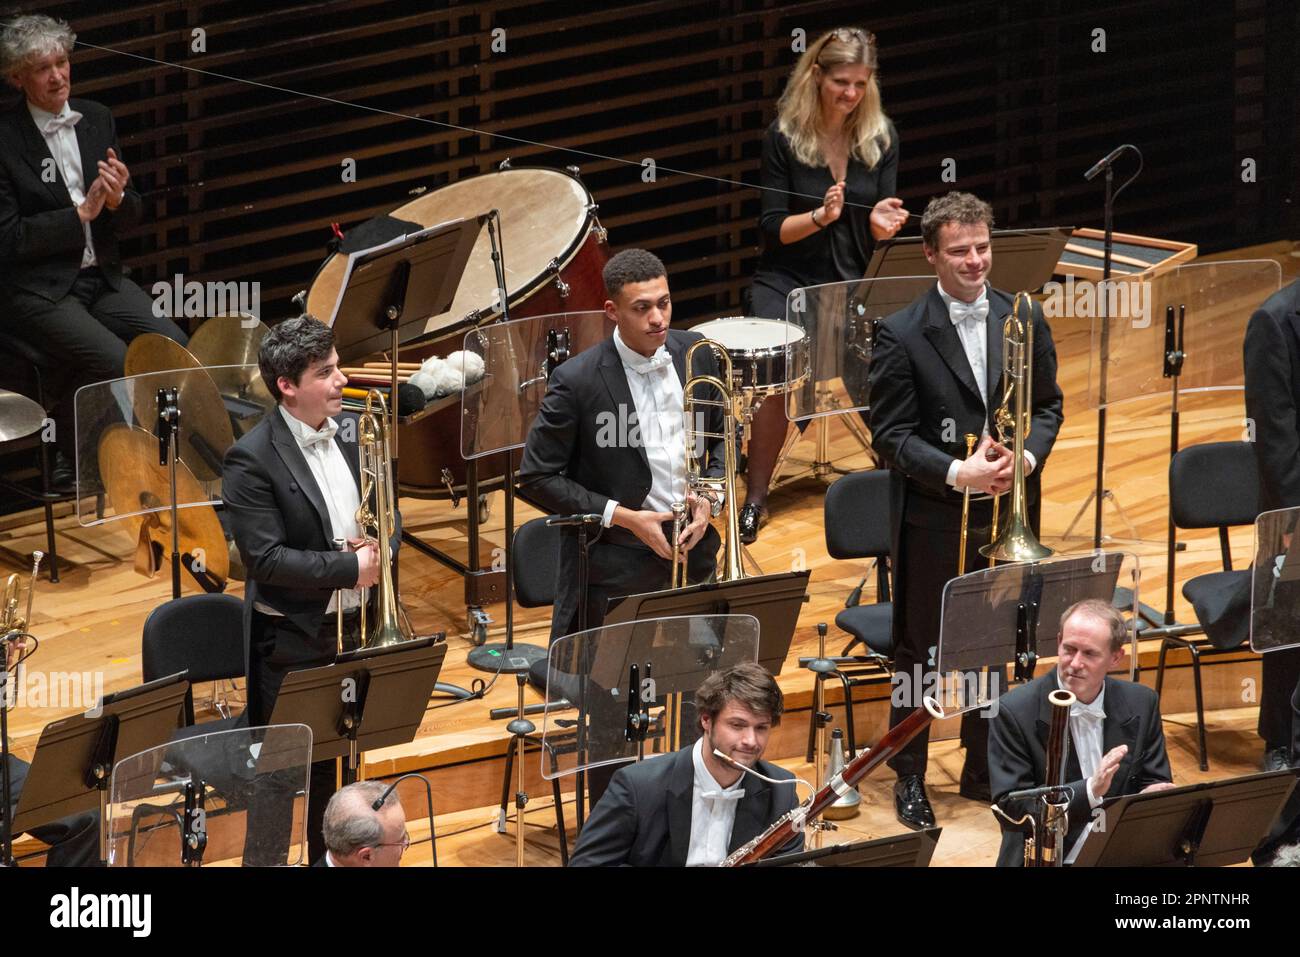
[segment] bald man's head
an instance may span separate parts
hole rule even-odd
[[[390,795],[378,812],[372,806],[385,794],[386,786],[378,781],[365,781],[349,785],[336,792],[329,801],[324,816],[324,840],[335,866],[372,867],[397,867],[409,840],[406,832],[404,811],[395,793]]]

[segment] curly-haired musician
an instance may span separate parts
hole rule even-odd
[[[793,774],[762,760],[772,728],[778,724],[783,710],[783,696],[773,677],[757,663],[743,663],[708,676],[694,695],[702,735],[695,743],[668,755],[656,756],[619,769],[579,835],[569,866],[678,866],[717,865],[798,804]],[[780,852],[798,851],[803,845],[802,833]],[[777,782],[772,783],[736,768],[737,763]],[[736,764],[725,762],[713,754],[716,748]]]
[[[874,447],[893,469],[894,517],[893,535],[895,674],[891,727],[915,709],[939,641],[942,588],[957,574],[963,487],[980,494],[971,501],[966,570],[986,567],[976,549],[990,540],[991,502],[985,493],[1007,492],[1013,477],[1013,452],[990,438],[1003,387],[1003,322],[1011,311],[1012,297],[990,287],[992,209],[972,194],[954,192],[930,201],[922,217],[923,250],[938,278],[931,291],[884,321],[876,339],[869,374],[870,423]],[[1033,306],[1032,428],[1024,450],[1030,524],[1036,524],[1041,471],[1062,422],[1062,395],[1056,383],[1056,355],[1051,333],[1037,304]],[[889,762],[899,777],[895,790],[896,812],[902,822],[917,829],[935,824],[924,785],[929,732],[923,732]],[[960,793],[974,800],[988,800],[985,749],[988,723],[974,711],[963,716],[962,741],[967,750]],[[968,458],[964,435],[985,436]]]
[[[152,299],[123,273],[118,236],[141,220],[142,198],[130,185],[130,171],[123,162],[112,113],[98,102],[69,98],[71,85],[69,59],[76,38],[66,23],[41,15],[24,15],[6,21],[0,41],[0,73],[25,96],[14,108],[0,116],[0,320],[9,334],[23,340],[57,367],[74,371],[54,415],[57,428],[54,485],[61,490],[72,487],[75,438],[73,398],[78,385],[122,377],[127,345],[141,333],[157,333],[186,344],[187,335],[169,318],[155,314]]]
[[[360,501],[358,426],[356,415],[342,412],[342,389],[347,380],[339,369],[332,330],[309,315],[279,323],[262,339],[258,359],[261,376],[279,405],[226,452],[221,493],[246,570],[245,625],[249,722],[254,726],[267,723],[284,676],[291,671],[332,663],[337,651],[337,609],[343,607],[345,644],[355,643],[361,610],[360,588],[376,585],[380,575],[378,548],[363,541],[356,517]],[[308,826],[313,860],[322,853],[321,824],[326,802],[335,789],[335,763],[327,760],[313,765]],[[347,540],[348,549],[335,550],[334,541]]]

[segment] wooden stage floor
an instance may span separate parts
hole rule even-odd
[[[61,583],[39,582],[31,628],[42,644],[29,668],[46,672],[100,672],[107,693],[140,681],[140,636],[145,617],[171,595],[167,577],[148,580],[133,571],[133,541],[114,524],[82,528],[65,505],[58,514]],[[429,770],[435,788],[440,864],[491,865],[514,863],[514,837],[493,832],[506,741],[505,722],[489,720],[488,709],[515,705],[515,682],[501,679],[481,702],[433,702],[413,744],[368,754],[367,775],[374,778],[406,770]],[[803,757],[811,683],[796,658],[816,652],[815,624],[833,621],[847,594],[868,571],[863,563],[834,561],[825,552],[822,517],[824,480],[809,477],[778,490],[771,497],[773,519],[751,551],[765,571],[811,568],[809,594],[786,666],[778,677],[791,711],[768,753],[808,780],[813,776]],[[1118,507],[1106,511],[1106,531],[1139,558],[1143,601],[1163,610],[1169,442],[1168,399],[1163,397],[1112,408],[1107,442],[1108,482]],[[1088,331],[1056,328],[1066,415],[1062,432],[1044,473],[1043,539],[1063,553],[1086,553],[1091,547],[1091,507],[1068,536],[1067,530],[1094,485],[1097,413],[1088,409]],[[1239,692],[1243,679],[1258,678],[1258,660],[1245,656],[1207,669],[1210,772],[1203,774],[1196,768],[1195,731],[1173,722],[1190,720],[1187,681],[1171,678],[1166,728],[1177,782],[1246,774],[1256,769],[1263,749],[1253,731],[1257,710]],[[404,548],[400,555],[403,599],[418,629],[447,631],[449,648],[442,680],[465,686],[481,674],[465,663],[472,644],[467,633],[461,578],[413,549]],[[932,797],[944,832],[934,864],[972,865],[992,863],[998,831],[987,808],[956,796],[962,752],[951,739],[933,744]],[[1183,397],[1182,444],[1242,438],[1244,410],[1240,391],[1218,391]],[[406,527],[464,559],[465,508],[407,499],[402,509]],[[863,784],[863,814],[843,825],[831,840],[899,833],[892,811],[891,776],[884,773]],[[26,575],[30,550],[46,547],[39,511],[0,519],[0,567]],[[543,785],[530,758],[530,864],[558,864],[549,787]],[[1177,581],[1219,568],[1218,540],[1213,532],[1180,534],[1188,548],[1178,556]],[[15,753],[29,755],[43,725],[79,709],[19,707],[10,716]],[[839,468],[864,469],[868,459],[841,424],[830,426],[831,459]],[[546,645],[550,609],[516,610],[516,641]],[[1300,262],[1283,242],[1212,259],[1274,257],[1282,263],[1284,283],[1300,275]],[[856,710],[862,739],[874,740],[885,718],[880,690]],[[497,493],[484,533],[484,561],[501,541],[501,497]],[[1252,530],[1243,527],[1232,534],[1233,555],[1245,562],[1252,546]],[[502,640],[503,606],[494,605],[489,640]],[[414,791],[404,799],[416,838],[429,829],[417,827]],[[415,845],[405,863],[429,863],[428,845]],[[1191,609],[1178,594],[1175,606],[1179,620],[1191,620]],[[1143,679],[1150,682],[1151,649],[1142,649]],[[813,445],[807,438],[795,448],[794,457],[807,457]],[[1241,330],[1256,303],[1240,303]],[[832,628],[831,649],[836,652],[847,641]],[[536,513],[521,504],[516,520],[519,524]],[[1240,333],[1223,348],[1240,350]],[[870,581],[862,601],[875,600]],[[231,594],[242,594],[242,584],[231,583]]]

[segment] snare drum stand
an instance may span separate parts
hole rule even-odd
[[[807,477],[822,479],[826,477],[850,474],[855,470],[835,466],[830,459],[828,425],[832,416],[841,418],[850,434],[870,458],[875,468],[882,467],[881,460],[872,447],[870,436],[856,411],[840,411],[841,403],[830,388],[818,389],[817,406],[821,413],[812,420],[811,425],[815,432],[815,458],[811,461],[794,460],[794,464],[801,466],[801,471],[785,478],[780,478],[781,472],[791,451],[802,435],[797,429],[790,431],[772,472],[773,479],[770,490],[778,489]]]

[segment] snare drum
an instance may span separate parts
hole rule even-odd
[[[732,365],[734,385],[767,396],[789,391],[802,383],[808,374],[808,341],[803,328],[784,321],[749,317],[724,317],[694,326],[691,330],[719,343],[726,349]]]

